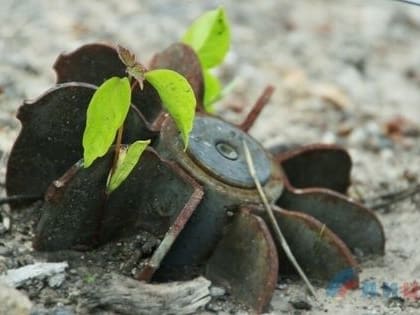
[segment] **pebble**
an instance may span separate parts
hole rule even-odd
[[[216,302],[211,302],[206,305],[206,310],[212,311],[213,312],[217,312],[222,311],[223,308],[222,305]]]
[[[276,289],[280,290],[284,290],[288,288],[288,285],[284,283],[279,283],[278,285],[277,283]]]
[[[218,297],[222,296],[226,294],[226,290],[224,288],[215,286],[212,286],[210,289],[210,295],[213,297]]]
[[[65,275],[64,273],[60,273],[52,276],[48,279],[48,285],[52,288],[57,288],[61,286],[65,279]]]
[[[312,309],[312,305],[309,303],[305,297],[297,297],[294,299],[289,301],[289,302],[295,309],[302,310],[310,310]]]
[[[12,252],[13,251],[9,248],[5,246],[0,246],[0,256],[9,256]]]

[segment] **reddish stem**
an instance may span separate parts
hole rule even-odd
[[[265,88],[265,89],[261,95],[256,102],[252,109],[248,114],[244,121],[239,126],[240,129],[246,132],[251,128],[262,110],[269,101],[274,91],[274,87],[270,85]]]

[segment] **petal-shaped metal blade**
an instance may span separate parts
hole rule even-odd
[[[224,235],[209,260],[206,267],[206,275],[209,279],[222,286],[227,287],[229,292],[239,301],[252,308],[258,313],[263,312],[270,301],[277,282],[278,270],[278,260],[276,248],[269,231],[265,223],[261,218],[250,213],[246,209],[243,209],[234,215],[230,224],[226,226]]]
[[[85,45],[68,54],[61,54],[57,59],[54,65],[54,68],[57,74],[57,83],[70,82],[83,82],[93,84],[98,86],[108,79],[114,76],[122,77],[126,76],[126,67],[120,59],[117,51],[114,47],[104,44],[94,43]],[[143,90],[140,89],[138,85],[133,89],[132,102],[141,112],[147,121],[151,124],[154,122],[162,111],[162,107],[160,98],[156,90],[145,80]]]
[[[279,206],[286,209],[305,213],[315,218],[323,223],[342,239],[347,246],[354,252],[357,249],[365,255],[381,255],[384,253],[385,239],[383,228],[380,222],[374,213],[360,204],[342,195],[326,189],[304,189],[294,190],[290,186],[286,185],[283,193],[277,202]]]
[[[281,165],[290,184],[296,188],[301,188],[320,187],[330,189],[342,193],[346,192],[350,184],[350,173],[352,165],[351,159],[347,151],[340,147],[335,145],[315,144],[300,147],[282,152],[278,152],[275,147],[270,150]]]
[[[100,216],[100,212],[103,208],[106,202],[105,189],[110,166],[112,165],[112,154],[109,153],[103,157],[95,160],[89,168],[84,168],[82,160],[78,162],[69,169],[63,176],[53,182],[49,187],[45,196],[45,201],[39,210],[42,214],[35,231],[35,237],[33,243],[33,247],[37,250],[52,251],[73,248],[91,248],[97,241]]]
[[[37,227],[34,247],[39,250],[55,250],[85,246],[94,246],[119,237],[135,235],[140,230],[146,230],[163,240],[159,247],[158,257],[153,260],[151,265],[154,269],[149,271],[150,275],[158,267],[160,262],[200,201],[203,194],[201,187],[180,169],[168,162],[162,161],[152,149],[148,149],[143,154],[140,160],[128,177],[116,190],[109,195],[105,195],[105,188],[113,153],[109,153],[104,157],[97,160],[88,168],[83,168],[81,161],[73,167],[61,178],[53,182],[49,189],[44,203],[41,210],[42,216]]]
[[[26,102],[19,108],[18,117],[22,124],[22,129],[12,149],[7,168],[6,183],[7,193],[11,195],[18,194],[37,195],[42,196],[51,182],[59,177],[70,167],[82,157],[82,138],[86,120],[86,113],[88,105],[96,87],[92,85],[83,83],[65,83],[52,88],[34,102]],[[150,131],[148,126],[133,107],[129,112],[125,124],[123,141],[129,143],[139,139],[153,138],[156,134]]]
[[[204,82],[201,64],[197,55],[191,47],[182,43],[175,43],[160,53],[156,54],[153,58],[150,64],[150,69],[169,69],[178,72],[186,78],[192,87],[196,97],[198,105],[197,109],[203,110],[202,105],[204,94]]]
[[[57,76],[57,83],[72,82],[83,82],[92,84],[98,86],[102,84],[105,80],[114,76],[118,76],[121,77],[126,76],[125,66],[119,58],[117,50],[113,47],[108,45],[96,43],[84,45],[72,52],[67,54],[61,54],[57,59],[53,67],[55,69]]]
[[[329,229],[323,224],[309,215],[298,212],[287,211],[274,206],[273,211],[279,225],[296,259],[309,278],[325,281],[331,281],[336,275],[344,270],[352,270],[353,277],[352,282],[354,287],[358,287],[358,279],[357,264],[350,251],[340,238],[339,238]],[[281,267],[278,273],[285,274],[295,272],[294,268],[287,258],[282,248],[278,244],[277,248],[279,253],[279,264]],[[266,210],[259,210],[256,212],[267,221],[268,217]]]
[[[128,177],[116,190],[112,192],[104,210],[104,218],[102,222],[101,241],[105,242],[116,237],[131,235],[138,230],[145,230],[158,237],[162,238],[175,223],[182,209],[187,205],[190,209],[195,209],[201,199],[202,193],[201,186],[174,163],[161,159],[155,151],[149,148],[141,157],[141,161]],[[188,204],[190,197],[194,200],[193,204]]]

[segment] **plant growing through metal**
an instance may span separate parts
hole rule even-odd
[[[34,195],[43,200],[40,208],[41,218],[37,224],[33,245],[36,250],[51,251],[71,248],[89,249],[123,237],[137,236],[141,232],[148,232],[161,241],[151,256],[138,262],[136,278],[142,280],[167,280],[187,272],[188,276],[203,274],[215,283],[229,286],[231,295],[260,313],[268,304],[275,289],[279,274],[293,270],[284,254],[284,246],[274,243],[274,237],[283,234],[302,269],[311,279],[329,280],[342,269],[351,270],[349,280],[353,288],[358,286],[358,264],[352,252],[364,252],[364,257],[383,254],[385,239],[382,226],[372,211],[345,196],[350,183],[351,158],[344,149],[333,145],[309,145],[293,148],[282,146],[266,149],[247,133],[270,98],[274,88],[267,87],[242,124],[235,125],[206,112],[205,93],[205,73],[214,63],[203,62],[204,50],[197,47],[213,47],[208,45],[196,46],[196,51],[184,43],[175,43],[153,57],[146,70],[128,50],[95,43],[85,45],[70,53],[59,56],[54,66],[57,74],[57,85],[33,102],[25,102],[19,110],[18,117],[22,123],[22,129],[12,149],[7,168],[6,187],[8,195]],[[176,120],[185,117],[179,112],[185,108],[176,106],[176,114],[166,106],[174,100],[161,91],[167,91],[166,71],[177,71],[188,81],[196,101],[192,132],[187,125],[181,128]],[[112,99],[123,109],[113,117],[111,127],[106,121],[104,133],[103,113],[97,113],[96,102],[104,107],[104,93],[107,105],[113,110]],[[191,27],[229,33],[228,27],[215,26],[226,18],[221,8],[209,15],[215,27],[202,27],[200,20]],[[107,135],[93,155],[85,154],[81,139],[92,149],[96,133]],[[86,114],[90,109],[94,114],[92,135]],[[183,40],[194,42],[193,30],[189,30]],[[116,137],[117,155],[108,149]],[[145,144],[138,139],[151,139],[148,147],[143,151]],[[124,144],[132,145],[117,158]],[[110,179],[110,166],[115,164],[115,170]]]
[[[139,140],[125,147],[121,146],[123,127],[131,102],[131,87],[138,85],[142,91],[145,79],[156,89],[166,109],[172,117],[181,133],[186,150],[188,145],[189,135],[193,127],[193,123],[196,106],[196,101],[193,89],[185,78],[175,71],[167,69],[158,69],[149,71],[140,63],[136,59],[134,54],[122,46],[118,46],[118,53],[119,57],[126,67],[127,78],[113,77],[108,79],[98,87],[88,106],[86,126],[83,136],[84,160],[84,166],[89,167],[97,158],[105,155],[115,140],[115,153],[107,184],[107,192],[110,193],[118,187],[130,173],[143,152],[150,143],[150,139],[146,140]],[[203,15],[194,22],[184,35],[183,42],[194,48],[200,61],[204,77],[204,107],[210,111],[210,104],[220,95],[220,82],[209,70],[222,62],[229,48],[230,42],[230,30],[226,15],[222,8],[218,8]]]
[[[84,166],[89,167],[96,159],[105,155],[108,151],[115,139],[115,154],[107,186],[107,192],[110,193],[118,187],[126,178],[137,163],[142,153],[150,143],[150,140],[139,140],[125,148],[121,147],[123,132],[123,125],[128,113],[131,102],[131,86],[137,84],[143,89],[143,81],[147,80],[156,90],[161,98],[165,107],[173,118],[181,132],[185,147],[187,147],[189,134],[192,129],[196,103],[194,93],[189,83],[183,76],[172,70],[162,69],[147,71],[145,67],[136,61],[134,54],[125,48],[118,46],[119,57],[127,67],[128,78],[113,77],[105,81],[94,93],[87,109],[86,127],[83,135],[84,161]]]

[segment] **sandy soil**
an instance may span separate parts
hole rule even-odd
[[[352,195],[369,202],[376,196],[408,187],[420,182],[420,8],[393,1],[379,0],[330,1],[326,0],[300,1],[272,0],[268,1],[223,1],[232,24],[233,43],[231,52],[219,73],[225,82],[237,78],[237,85],[231,95],[217,105],[218,111],[232,121],[239,121],[267,84],[276,85],[276,93],[250,133],[268,146],[278,143],[338,143],[349,149],[354,161]],[[193,19],[215,5],[205,1],[99,1],[65,0],[55,1],[29,0],[23,1],[1,0],[0,21],[0,118],[0,182],[4,184],[4,165],[11,146],[19,131],[19,122],[13,118],[22,99],[35,97],[55,83],[51,66],[59,53],[72,50],[85,43],[100,41],[123,44],[135,51],[141,60],[146,60],[179,38]],[[394,284],[400,289],[416,280],[420,282],[420,199],[418,195],[391,206],[382,207],[378,212],[387,236],[386,253],[382,258],[368,261],[362,265],[361,280],[376,284],[378,294],[367,297],[362,290],[351,291],[343,297],[329,297],[324,286],[317,289],[323,305],[317,306],[307,296],[303,285],[298,281],[290,280],[276,290],[272,303],[271,314],[420,314],[419,300],[404,298],[402,290],[397,290],[403,300],[387,298],[383,283]],[[0,243],[17,251],[16,255],[0,261],[10,263],[3,268],[22,265],[35,259],[30,249],[30,235],[23,224],[14,229],[15,236],[7,231],[0,235]],[[26,291],[38,303],[51,306],[73,302],[50,300],[48,305],[39,293],[32,296],[33,288]],[[289,302],[307,298],[312,307],[311,311],[297,310]],[[399,116],[407,119],[399,123],[396,131],[389,126]],[[236,106],[244,106],[243,114],[237,114],[231,109]],[[223,314],[224,309],[213,312]]]

